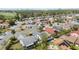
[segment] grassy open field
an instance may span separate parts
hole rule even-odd
[[[16,13],[14,12],[10,13],[12,12],[0,12],[0,15],[2,15],[6,18],[4,19],[11,19],[15,17],[16,15]]]

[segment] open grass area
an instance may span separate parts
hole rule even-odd
[[[14,13],[6,12],[0,12],[0,15],[2,15],[6,18],[4,19],[11,19],[15,17],[16,15],[16,13],[12,12]]]
[[[22,45],[18,42],[15,44],[11,45],[10,49],[15,50],[23,50],[23,49]]]
[[[6,29],[1,29],[0,27],[0,34],[6,31]]]
[[[6,45],[5,45],[3,49],[8,50],[23,50],[23,48],[19,41],[14,37],[11,37],[8,41]]]
[[[0,12],[0,15],[9,16],[13,16],[13,18],[16,14],[16,13],[4,12]]]

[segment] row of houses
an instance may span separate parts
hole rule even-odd
[[[78,48],[79,46],[79,30],[75,31],[74,31],[70,33],[67,35],[63,35],[58,38],[53,38],[55,39],[50,42],[53,43],[49,45],[48,48],[48,49],[57,50],[71,50],[70,46],[73,45],[77,46]]]
[[[73,21],[65,23],[53,23],[52,27],[58,30],[64,29],[67,30],[71,29],[73,26],[78,25],[79,27],[79,23],[76,19],[75,21]]]
[[[61,45],[62,48],[61,42],[62,43],[66,41],[72,42],[73,43],[76,39],[75,40],[76,37],[73,37],[76,35],[77,36],[77,34],[72,34],[69,36],[63,36],[58,39],[56,39],[49,37],[53,34],[56,34],[58,30],[59,31],[63,29],[66,29],[67,30],[71,28],[72,26],[73,28],[73,25],[77,24],[78,26],[79,23],[78,22],[74,20],[73,22],[73,20],[69,22],[61,23],[59,23],[53,22],[57,19],[52,16],[49,17],[44,17],[46,18],[42,17],[38,17],[33,19],[30,18],[29,20],[27,19],[28,20],[24,19],[23,21],[15,21],[15,25],[13,26],[11,26],[9,27],[10,31],[8,31],[4,33],[2,33],[4,34],[0,36],[0,45],[1,45],[6,42],[3,41],[5,41],[14,35],[20,42],[21,43],[23,47],[29,48],[37,43],[38,43],[39,40],[41,40],[42,34],[47,34],[48,36],[48,41],[53,40],[53,43],[56,49],[60,49],[58,48],[57,47]],[[41,25],[42,23],[44,26],[43,31],[41,32],[37,31],[40,29],[38,29]],[[15,34],[12,34],[11,31],[12,30],[15,30]],[[73,19],[72,16],[71,17],[67,17],[67,19],[71,19],[69,20]],[[4,27],[2,26],[4,26],[3,23],[0,23],[0,26]],[[51,22],[52,26],[49,25]],[[66,48],[65,45],[64,47]],[[7,24],[6,26],[8,26]],[[69,39],[66,39],[67,38]]]

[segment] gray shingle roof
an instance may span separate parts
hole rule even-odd
[[[26,36],[26,37],[22,35],[19,35],[18,38],[18,40],[20,40],[24,46],[28,47],[28,46],[32,45],[37,41],[39,40],[35,37],[33,36]]]
[[[3,33],[0,37],[0,44],[5,44],[6,41],[13,36],[11,33],[12,32],[7,32]]]
[[[4,36],[0,36],[0,44],[3,44],[4,40]]]
[[[31,36],[32,37],[27,37],[23,39],[22,40],[25,46],[27,47],[35,43],[37,40],[35,37]]]

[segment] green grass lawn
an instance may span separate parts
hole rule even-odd
[[[16,14],[16,13],[4,12],[0,12],[0,15],[9,16],[15,16]]]
[[[4,48],[6,50],[23,50],[23,48],[19,41],[14,37],[11,37],[8,41]]]
[[[15,50],[23,50],[23,49],[22,45],[18,42],[15,44],[11,45],[10,49]]]
[[[11,19],[15,17],[16,15],[16,13],[4,12],[0,12],[0,15],[2,15],[6,18],[4,19]]]
[[[4,32],[5,32],[6,29],[1,29],[0,27],[0,34]]]

